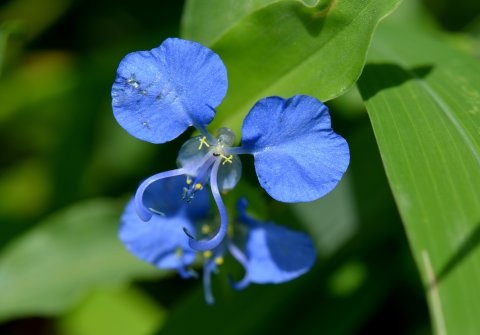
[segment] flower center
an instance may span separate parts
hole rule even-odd
[[[215,162],[220,160],[220,166],[218,170],[217,180],[219,190],[224,192],[233,188],[239,180],[241,175],[241,163],[238,157],[229,153],[228,150],[233,145],[235,138],[233,131],[227,128],[220,128],[215,139],[213,136],[196,136],[185,142],[180,151],[177,160],[177,165],[187,171],[186,185],[183,190],[182,198],[189,203],[194,197],[196,192],[202,190],[205,184],[210,181],[212,168]]]
[[[222,165],[224,165],[227,163],[233,164],[233,155],[231,155],[231,154],[227,156],[224,151],[224,149],[225,145],[221,142],[217,140],[217,144],[213,145],[210,145],[207,141],[206,136],[200,138],[200,144],[198,149],[201,150],[204,144],[206,148],[209,148],[209,150],[215,157],[219,157],[223,160]]]

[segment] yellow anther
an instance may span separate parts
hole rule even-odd
[[[204,187],[199,183],[196,183],[198,184],[195,184],[194,189],[196,190],[200,190]]]
[[[214,260],[217,265],[221,265],[225,262],[224,261],[223,257],[217,256],[219,257],[214,258],[216,259]]]
[[[175,255],[178,259],[179,258],[183,257],[183,249],[181,247],[177,247],[175,250]]]
[[[187,177],[186,182],[187,185],[190,185],[192,183],[192,179],[189,177]]]
[[[205,136],[201,138],[200,139],[200,144],[198,148],[198,150],[201,150],[203,145],[205,145],[207,148],[210,147],[210,146],[207,141]]]
[[[202,225],[201,229],[201,233],[207,235],[205,234],[209,234],[211,231],[211,230],[210,226],[209,226],[205,224],[203,225]]]
[[[203,257],[207,259],[211,257],[212,255],[212,251],[208,250],[207,250],[203,252]]]
[[[225,160],[222,163],[222,165],[226,165],[224,164],[228,163],[232,164],[233,162],[233,155],[226,156],[222,154],[219,156]]]

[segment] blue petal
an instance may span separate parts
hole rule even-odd
[[[260,283],[279,283],[291,280],[308,271],[312,266],[316,256],[316,252],[312,240],[305,233],[294,231],[270,222],[260,222],[249,216],[246,212],[247,203],[245,199],[240,199],[237,206],[239,213],[239,218],[248,228],[245,245],[245,251],[244,256],[238,248],[230,248],[232,254],[245,268],[246,272],[245,277],[233,286],[239,289],[244,288],[249,282]]]
[[[291,280],[301,275],[309,270],[315,261],[316,253],[312,241],[306,234],[290,230],[282,226],[267,222],[258,225],[250,229],[247,239],[246,250],[246,254],[248,261],[246,271],[251,282],[258,283],[279,283]]]
[[[112,106],[115,117],[121,126],[133,136],[152,143],[161,143],[169,141],[177,137],[192,125],[202,128],[211,122],[215,113],[214,108],[220,104],[226,94],[227,86],[227,76],[226,69],[219,56],[206,47],[194,42],[173,38],[168,38],[160,46],[149,51],[141,51],[128,54],[121,62],[117,70],[117,76],[112,88]]]
[[[288,99],[277,97],[268,97],[258,101],[245,118],[242,128],[242,149],[246,152],[253,154],[255,159],[255,169],[261,185],[272,197],[279,201],[288,202],[312,201],[321,197],[333,189],[342,177],[349,164],[349,150],[347,142],[332,130],[328,109],[323,103],[313,97],[298,95]]]
[[[159,181],[151,186],[145,196],[150,202],[158,204],[167,215],[153,215],[150,221],[145,222],[138,217],[133,200],[129,202],[122,216],[119,237],[130,252],[139,258],[162,269],[179,269],[192,263],[195,258],[195,252],[188,246],[188,239],[183,231],[184,227],[195,232],[196,221],[205,218],[209,209],[209,194],[203,191],[194,201],[188,204],[182,201],[181,194],[171,194],[172,189],[176,191],[183,183],[184,177],[174,177]],[[200,196],[203,192],[205,196]]]

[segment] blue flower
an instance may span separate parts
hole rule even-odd
[[[183,178],[174,177],[160,180],[151,185],[145,193],[145,200],[154,212],[149,223],[140,219],[134,207],[134,198],[129,202],[122,216],[119,237],[129,251],[139,258],[161,269],[175,269],[184,278],[195,277],[196,273],[189,267],[197,258],[203,259],[203,282],[206,301],[211,305],[214,301],[211,285],[211,274],[218,271],[219,266],[223,264],[226,252],[230,252],[235,259],[244,267],[245,273],[243,279],[231,285],[236,289],[242,289],[251,283],[282,283],[293,279],[308,271],[314,263],[316,253],[311,239],[304,233],[293,231],[270,222],[261,222],[254,219],[246,213],[247,200],[241,199],[238,204],[239,215],[230,234],[214,249],[200,253],[190,248],[181,227],[188,227],[192,232],[205,233],[210,228],[203,221],[208,219],[210,205],[207,192],[199,193],[194,202],[186,203],[179,197],[171,197],[166,200],[164,196],[184,184]]]
[[[227,92],[227,75],[225,67],[218,55],[199,43],[173,38],[164,41],[158,48],[129,54],[120,63],[112,90],[112,104],[115,117],[121,126],[133,136],[152,143],[162,143],[174,139],[192,125],[202,134],[187,141],[182,147],[177,159],[178,168],[149,177],[138,188],[132,205],[143,222],[151,220],[156,212],[149,206],[146,194],[153,185],[163,179],[184,175],[184,184],[171,193],[163,193],[164,197],[181,197],[187,202],[195,202],[202,189],[209,185],[220,215],[220,224],[217,231],[200,240],[192,227],[184,225],[184,231],[190,237],[189,246],[196,251],[212,251],[221,246],[227,233],[228,217],[220,193],[232,189],[239,181],[241,174],[241,164],[238,154],[250,154],[254,156],[255,169],[261,186],[276,200],[284,202],[299,202],[315,200],[330,192],[337,184],[349,165],[349,150],[346,141],[332,130],[328,109],[321,101],[309,96],[297,95],[287,99],[279,97],[267,97],[257,102],[248,113],[243,123],[240,146],[234,147],[235,137],[230,129],[222,127],[214,138],[206,129],[215,114],[215,109],[221,102]],[[249,279],[258,279],[254,272],[250,272]],[[263,228],[257,232],[275,229]]]

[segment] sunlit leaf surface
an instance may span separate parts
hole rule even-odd
[[[192,0],[187,1],[183,12],[182,25],[182,34],[184,38],[196,41],[206,45],[210,45],[224,34],[229,29],[248,15],[257,10],[272,3],[278,2],[281,0],[245,0],[241,1],[235,0]]]
[[[386,26],[377,33],[370,59],[359,82],[360,91],[365,101],[380,149],[389,181],[406,227],[415,258],[422,274],[437,334],[477,334],[480,327],[478,313],[480,298],[478,287],[480,280],[480,71],[480,62],[450,47],[437,38],[404,28],[390,28]]]
[[[395,8],[400,0],[367,0],[351,1],[339,0],[319,3],[316,7],[307,6],[304,2],[284,0],[272,3],[253,12],[235,24],[210,46],[220,55],[227,67],[229,82],[229,90],[226,98],[220,106],[214,123],[230,127],[238,132],[242,119],[256,101],[265,96],[276,95],[288,97],[299,93],[312,95],[324,101],[331,99],[341,94],[353,84],[360,74],[372,34],[378,22]]]

